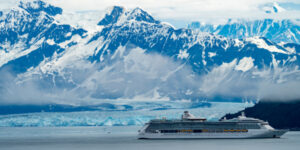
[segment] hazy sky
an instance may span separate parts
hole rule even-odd
[[[148,12],[157,18],[164,21],[170,22],[176,24],[180,26],[192,21],[211,22],[216,23],[220,23],[225,21],[229,18],[247,18],[251,19],[262,18],[290,18],[292,19],[299,18],[300,14],[300,0],[229,0],[83,0],[43,0],[49,2],[64,9],[64,11],[94,11],[96,10],[102,12],[109,7],[114,5],[118,5],[123,6],[130,9],[131,8],[140,7]],[[265,13],[265,7],[271,7],[275,1],[286,10],[278,13]],[[17,0],[0,0],[0,9],[12,7]]]
[[[230,18],[296,18],[300,16],[300,0],[276,0],[278,1],[270,0],[100,0],[85,0],[84,2],[81,0],[47,0],[54,4],[62,7],[66,10],[76,11],[83,10],[105,10],[108,6],[119,5],[124,6],[127,8],[131,8],[140,7],[144,9],[159,19],[171,22],[188,22],[192,21],[213,22],[222,22]],[[265,13],[263,8],[268,6],[271,7],[275,1],[282,7],[284,6],[285,11],[278,13],[274,14],[274,13],[269,14]]]

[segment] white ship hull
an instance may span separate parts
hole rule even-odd
[[[257,138],[278,138],[282,136],[283,134],[287,132],[287,130],[249,130],[248,132],[242,133],[196,133],[139,133],[138,138],[141,139],[230,139]]]

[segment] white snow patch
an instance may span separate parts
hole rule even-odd
[[[244,43],[238,39],[234,39],[234,46],[237,46],[238,47],[243,45]]]
[[[216,56],[216,53],[212,52],[209,52],[208,54],[211,59],[213,57]]]
[[[277,9],[278,12],[282,12],[286,10],[280,6],[277,2],[274,2],[273,5],[273,7]]]
[[[120,46],[120,48],[119,46],[117,50],[116,50],[111,58],[111,59],[115,59],[117,56],[118,55],[120,56],[118,57],[123,57],[123,55],[125,51],[125,47],[124,46]]]
[[[54,45],[55,43],[53,39],[48,39],[46,42],[50,45]]]
[[[277,2],[273,2],[273,4],[268,4],[264,7],[261,9],[267,13],[272,13],[273,14],[280,13],[286,11],[283,7],[280,6]]]
[[[23,38],[24,39],[28,38],[28,33],[25,34],[20,36],[19,34],[19,38]]]
[[[285,47],[283,46],[287,43],[282,41],[276,44],[280,45],[278,46]]]
[[[267,50],[271,52],[274,52],[287,54],[288,53],[282,50],[277,48],[276,46],[272,45],[271,46],[266,43],[265,40],[258,37],[253,37],[255,38],[247,38],[246,41],[250,42],[257,45],[258,48],[262,48]]]
[[[290,59],[290,62],[293,62],[297,60],[297,58],[298,57],[294,56]]]
[[[72,35],[72,32],[69,32],[64,36],[68,37]]]
[[[202,62],[205,66],[207,63],[205,60],[205,51],[203,49],[202,54]]]
[[[161,24],[168,26],[169,26],[174,29],[176,29],[175,26],[174,27],[171,23],[167,22],[161,22]]]
[[[290,54],[296,54],[296,52],[295,48],[289,47],[285,47],[285,48],[289,53]]]
[[[174,32],[171,37],[171,39],[176,40],[177,38],[176,34]]]
[[[11,60],[13,60],[28,54],[33,51],[40,47],[40,46],[44,40],[44,38],[42,38],[29,48],[25,50],[24,49],[24,43],[20,42],[16,44],[15,44],[12,46],[9,42],[5,43],[7,44],[1,45],[5,50],[6,51],[1,50],[0,53],[0,66],[4,65],[5,64]]]
[[[254,62],[254,59],[250,57],[244,57],[244,58],[240,60],[238,64],[235,68],[235,70],[239,70],[245,72],[251,69],[254,65],[253,60]]]
[[[189,53],[188,55],[187,50],[180,50],[178,56],[178,58],[183,59],[185,59],[189,57]]]

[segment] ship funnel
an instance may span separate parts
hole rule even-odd
[[[247,118],[245,114],[245,112],[241,112],[241,115],[237,117],[241,119]]]
[[[241,116],[243,117],[247,116],[245,114],[245,112],[241,112]]]
[[[182,119],[191,119],[196,117],[187,111],[184,111],[183,116],[182,114]]]

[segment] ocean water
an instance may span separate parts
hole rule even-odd
[[[0,150],[192,150],[196,149],[199,150],[203,149],[212,150],[257,150],[261,149],[268,150],[299,150],[300,144],[300,132],[289,132],[281,138],[275,139],[214,139],[180,140],[140,140],[136,139],[137,131],[141,126],[133,126],[107,127],[104,126],[100,127],[0,127]]]

